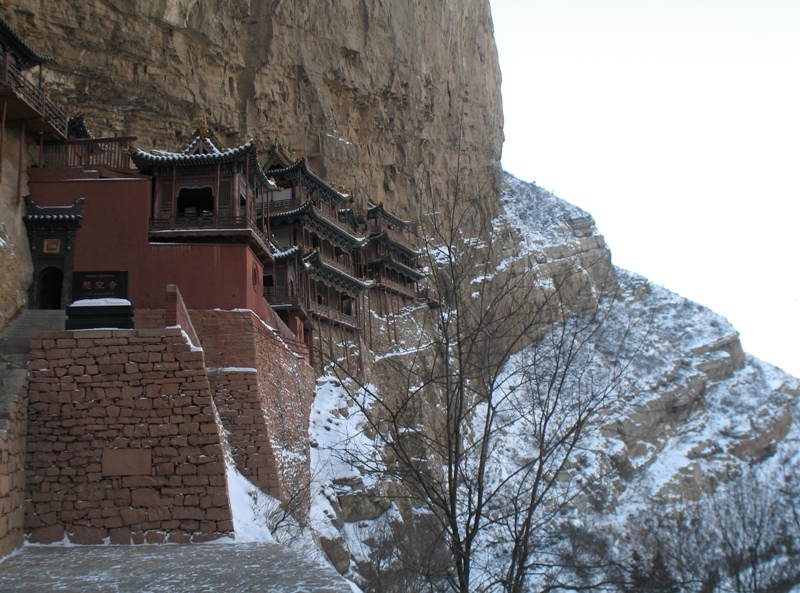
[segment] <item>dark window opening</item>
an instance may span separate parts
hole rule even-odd
[[[179,192],[178,201],[178,216],[184,216],[188,217],[195,216],[209,216],[213,215],[214,205],[214,199],[212,187],[203,187],[201,188],[181,188]]]
[[[38,301],[40,309],[61,309],[63,278],[63,272],[57,268],[49,267],[42,271],[39,278],[39,290]]]

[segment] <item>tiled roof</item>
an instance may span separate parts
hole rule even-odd
[[[19,66],[23,69],[28,69],[41,63],[47,61],[54,61],[54,57],[36,50],[27,41],[6,19],[4,15],[0,12],[0,38],[17,59]]]
[[[388,243],[393,247],[398,250],[408,254],[412,257],[421,257],[422,252],[417,251],[402,243],[394,239],[386,232],[383,232],[378,234],[369,236],[369,242],[375,242],[382,241]]]
[[[308,162],[304,159],[300,159],[292,164],[279,169],[270,169],[268,172],[270,176],[278,176],[299,171],[306,175],[339,198],[339,201],[351,201],[353,197],[348,194],[340,192],[316,174],[308,167]]]
[[[403,220],[387,210],[385,208],[382,204],[376,205],[370,202],[368,208],[368,214],[377,214],[398,225],[404,228],[410,224],[410,221]]]
[[[25,214],[24,218],[31,221],[45,221],[78,220],[82,219],[82,214]]]
[[[94,134],[90,131],[86,122],[82,115],[75,115],[68,120],[68,135],[70,139],[93,139],[95,138]]]
[[[425,275],[418,271],[411,268],[396,260],[389,254],[388,254],[380,258],[367,262],[367,265],[372,268],[382,265],[386,265],[406,274],[418,280],[425,277]]]
[[[290,248],[285,250],[281,250],[273,244],[273,257],[276,261],[294,256],[301,253],[301,247],[296,245]]]
[[[326,217],[318,213],[310,200],[297,208],[291,210],[275,213],[269,215],[270,220],[276,220],[300,214],[307,214],[315,221],[334,231],[336,233],[344,237],[357,246],[363,246],[369,241],[366,238],[355,236],[339,225],[330,220]]]
[[[146,173],[149,167],[169,165],[186,166],[233,162],[246,159],[250,160],[250,167],[268,189],[277,191],[278,187],[267,176],[257,160],[257,150],[255,142],[251,140],[240,146],[233,148],[222,147],[212,132],[206,131],[205,126],[199,130],[195,130],[193,138],[184,148],[177,152],[155,149],[148,151],[131,147],[129,151],[131,158],[141,172]]]
[[[350,284],[359,291],[365,289],[373,287],[376,284],[371,280],[360,280],[342,271],[335,267],[327,265],[324,259],[317,250],[312,252],[304,256],[303,260],[308,268],[313,268],[322,269],[326,274],[336,276]]]

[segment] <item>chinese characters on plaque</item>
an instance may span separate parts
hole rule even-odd
[[[73,302],[86,299],[113,298],[128,299],[128,271],[97,271],[95,272],[73,272]]]

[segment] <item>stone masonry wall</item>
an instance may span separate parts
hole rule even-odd
[[[26,535],[31,542],[55,542],[66,538],[75,543],[200,542],[231,534],[233,528],[219,426],[205,368],[204,352],[188,345],[179,328],[143,330],[99,330],[37,334],[31,344],[27,453]]]
[[[224,428],[230,433],[229,442],[238,469],[259,487],[279,498],[289,510],[304,514],[308,505],[309,463],[308,420],[315,390],[315,373],[306,358],[292,349],[278,330],[266,325],[250,311],[205,311],[191,310],[191,317],[206,353],[211,386]]]
[[[6,407],[3,411],[4,418],[0,421],[0,557],[5,556],[22,545],[25,501],[25,437],[27,406],[27,381],[20,384],[20,391],[13,400],[6,402]]]

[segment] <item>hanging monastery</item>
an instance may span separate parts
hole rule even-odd
[[[308,510],[308,418],[317,376],[332,345],[330,337],[358,344],[369,310],[381,316],[422,299],[435,306],[424,290],[420,259],[408,223],[381,206],[332,187],[285,147],[273,145],[262,165],[254,142],[226,148],[204,122],[178,151],[140,147],[134,138],[95,138],[80,115],[70,119],[49,100],[41,81],[41,65],[52,58],[37,51],[0,15],[2,123],[0,145],[5,160],[17,161],[17,203],[22,205],[34,270],[26,307],[0,334],[6,352],[0,442],[0,555],[7,554],[26,539],[31,542],[122,543],[205,541],[234,533],[223,457],[226,449],[243,475],[300,516]],[[11,154],[4,137],[19,138],[18,151]],[[58,326],[36,331],[45,316]],[[357,372],[359,360],[346,361]]]

